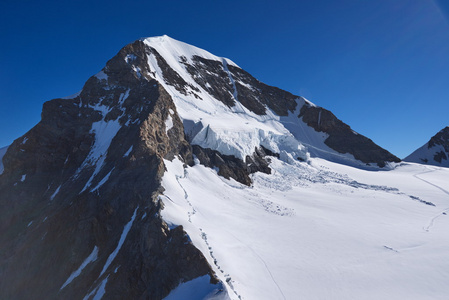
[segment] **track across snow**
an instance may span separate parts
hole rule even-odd
[[[449,191],[431,182],[420,177],[419,175],[422,175],[434,172],[437,170],[434,168],[430,169],[429,167],[425,167],[430,170],[422,172],[412,175],[416,178],[440,190],[447,195],[448,195],[448,205],[449,203]],[[428,224],[424,227],[424,230],[428,232],[433,227],[436,220],[437,219],[441,217],[447,216],[449,212],[449,207],[447,207],[447,208],[443,210],[431,219]]]

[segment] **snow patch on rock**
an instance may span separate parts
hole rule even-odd
[[[100,278],[108,268],[113,261],[124,243],[129,232],[132,227],[134,220],[135,220],[138,207],[134,210],[133,216],[132,216],[130,221],[125,225],[117,246],[113,252],[111,253],[106,262],[99,276]]]
[[[90,263],[96,260],[98,256],[98,248],[96,245],[90,254],[82,263],[78,269],[72,273],[66,281],[61,287],[60,290],[64,289],[67,285],[71,283],[73,280],[74,279],[79,276],[85,267]]]
[[[173,121],[171,115],[168,115],[166,120],[165,123],[165,128],[166,126],[165,130],[168,135],[168,131],[173,127]]]
[[[107,152],[112,141],[121,127],[119,120],[114,120],[108,121],[100,120],[102,121],[94,122],[92,125],[91,133],[95,133],[95,141],[92,147],[90,152],[87,157],[80,169],[82,169],[88,165],[96,165],[93,173],[84,187],[81,192],[85,191],[91,184],[92,181],[101,169],[102,168],[107,155]]]
[[[59,192],[59,191],[61,187],[61,184],[50,197],[51,202],[53,199],[54,201],[54,199]]]

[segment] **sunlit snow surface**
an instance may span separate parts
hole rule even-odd
[[[412,164],[402,164],[392,171],[366,171],[333,163],[319,159],[312,159],[311,165],[302,163],[288,164],[273,158],[271,175],[257,173],[252,176],[254,184],[250,187],[219,177],[214,170],[198,165],[184,169],[180,161],[165,162],[168,170],[163,177],[164,195],[160,197],[164,203],[163,218],[172,226],[183,225],[193,242],[204,254],[227,289],[231,299],[296,299],[448,299],[449,267],[448,251],[449,247],[449,182],[449,169]],[[435,206],[427,205],[414,198],[432,202]]]

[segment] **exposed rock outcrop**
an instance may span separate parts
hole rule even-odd
[[[306,104],[301,108],[299,116],[307,125],[319,132],[323,132],[329,135],[327,139],[324,141],[326,145],[340,153],[347,153],[352,154],[354,158],[368,164],[371,163],[375,163],[380,167],[384,167],[386,162],[399,162],[401,160],[386,150],[378,146],[371,140],[355,132],[346,124],[340,120],[331,112],[321,107],[314,106]]]
[[[235,157],[221,154],[217,151],[207,148],[205,149],[197,145],[193,145],[193,153],[199,160],[202,165],[211,168],[218,168],[218,175],[222,176],[227,179],[232,178],[241,183],[250,186],[251,182],[249,175],[256,172],[262,172],[267,174],[271,174],[271,170],[269,167],[270,160],[268,156],[279,156],[262,147],[256,148],[254,154],[251,156],[246,156],[245,162],[242,160]]]
[[[406,161],[439,166],[449,167],[449,126],[443,129],[431,138],[428,142],[408,156],[403,160]]]
[[[163,159],[172,159],[176,156],[191,164],[192,156],[191,147],[184,138],[184,130],[171,98],[158,82],[148,77],[144,62],[146,49],[140,40],[121,50],[118,55],[109,61],[103,72],[90,78],[79,95],[72,99],[55,99],[44,104],[41,122],[10,146],[3,160],[5,169],[0,179],[0,299],[80,299],[89,294],[104,293],[104,299],[161,299],[180,283],[208,274],[214,283],[216,280],[203,254],[193,246],[181,227],[170,230],[160,216],[161,204],[158,195],[162,192],[160,182],[165,169]],[[165,122],[170,116],[173,126],[168,129]],[[97,255],[90,255],[96,248]],[[91,260],[83,264],[89,256]]]

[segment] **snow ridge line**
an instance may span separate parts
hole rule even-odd
[[[214,263],[214,264],[217,268],[223,274],[226,279],[226,282],[229,287],[239,299],[243,299],[242,298],[235,289],[231,281],[231,276],[228,274],[224,274],[225,273],[222,268],[218,263],[218,261],[214,255],[213,252],[212,248],[209,243],[207,238],[207,234],[201,229],[203,228],[198,228],[201,233],[201,237],[205,243],[209,251],[209,256],[213,259]],[[192,212],[188,212],[188,221],[193,224],[191,217],[192,216],[196,213],[196,210],[192,204],[188,199],[188,194],[186,190],[181,183],[179,179],[183,179],[187,178],[188,174],[188,172],[185,168],[183,176],[176,175],[175,177],[178,184],[184,192],[184,198],[185,200],[192,209]],[[172,201],[171,198],[170,201]]]

